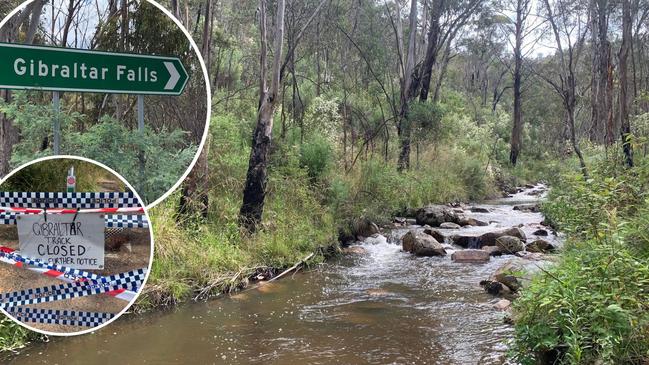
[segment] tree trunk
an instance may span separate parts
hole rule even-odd
[[[184,182],[181,194],[178,214],[188,216],[199,216],[203,218],[207,218],[209,210],[209,188],[208,184],[209,174],[209,151],[210,137],[209,133],[206,141],[192,170]],[[209,74],[210,68],[210,59],[212,35],[212,28],[213,0],[206,0],[201,52],[206,62],[206,66]]]
[[[630,138],[631,132],[629,117],[628,102],[628,93],[629,89],[628,82],[628,58],[630,47],[630,43],[632,40],[630,0],[622,0],[623,15],[622,18],[623,23],[622,28],[623,32],[619,55],[619,85],[620,89],[619,94],[621,135],[623,152],[625,157],[625,162],[628,167],[633,167],[633,152]]]
[[[281,78],[281,61],[283,45],[285,4],[285,0],[278,0],[275,26],[276,26],[273,57],[273,72],[270,90],[266,90],[266,59],[267,55],[266,32],[265,0],[260,0],[260,11],[261,52],[260,61],[261,65],[260,82],[260,103],[256,127],[253,136],[252,146],[243,194],[243,202],[240,210],[239,219],[240,224],[249,232],[255,232],[262,218],[266,194],[267,176],[267,168],[272,140],[273,116],[278,97],[279,85]]]
[[[266,193],[267,177],[267,165],[270,155],[272,139],[273,116],[275,107],[272,97],[269,95],[263,99],[258,115],[257,124],[253,136],[253,144],[250,156],[248,170],[244,189],[243,202],[240,212],[240,223],[250,232],[254,232],[262,218]]]
[[[181,15],[180,11],[179,0],[171,0],[171,11],[174,16],[175,17],[179,20],[181,20]]]
[[[596,43],[593,53],[593,80],[591,93],[593,93],[591,100],[593,110],[591,114],[592,116],[590,136],[591,140],[595,142],[605,142],[610,143],[612,140],[612,71],[610,45],[607,37],[608,29],[608,17],[609,5],[608,0],[593,0],[590,7],[594,10],[591,15],[592,19],[593,39]]]
[[[517,3],[515,31],[514,66],[513,84],[514,104],[514,112],[513,125],[511,137],[510,162],[514,167],[517,163],[521,148],[522,130],[523,127],[522,112],[521,77],[522,65],[523,29],[524,15],[525,10],[523,5],[523,1],[519,0]]]
[[[409,31],[408,52],[405,64],[403,76],[401,81],[400,100],[401,104],[398,127],[398,133],[400,140],[401,147],[398,162],[398,171],[410,169],[411,128],[408,117],[409,104],[415,94],[418,82],[417,72],[414,67],[416,50],[417,10],[417,0],[411,0],[411,7],[409,21]],[[397,14],[397,17],[401,15]]]
[[[444,5],[444,0],[434,0],[431,12],[431,18],[430,27],[428,35],[427,48],[425,58],[421,70],[421,89],[419,97],[420,101],[425,101],[427,100],[430,87],[433,67],[435,65],[438,48],[438,44],[440,36],[440,19]]]

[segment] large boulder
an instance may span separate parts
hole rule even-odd
[[[375,234],[379,234],[379,229],[377,225],[369,219],[365,218],[359,218],[352,223],[351,232],[357,239],[362,240],[366,237],[369,237]]]
[[[512,236],[502,236],[496,239],[496,246],[501,249],[504,254],[514,254],[520,251],[524,251],[524,246],[522,242],[518,237]]]
[[[521,241],[526,242],[526,236],[524,232],[520,228],[516,227],[512,227],[505,230],[494,232],[489,232],[484,234],[480,236],[480,247],[484,246],[495,245],[498,238],[504,236],[511,236],[519,238]]]
[[[449,238],[453,244],[460,246],[464,248],[473,249],[478,249],[482,247],[480,243],[480,236],[462,235],[454,235]]]
[[[442,223],[446,222],[459,223],[459,218],[457,214],[453,210],[453,209],[443,205],[429,205],[419,209],[416,214],[416,218],[417,224],[422,225],[429,225],[433,227],[439,227]]]
[[[446,252],[442,245],[436,239],[429,235],[422,232],[418,232],[414,230],[411,230],[402,237],[402,247],[404,251],[415,254],[417,256],[442,256],[446,255]]]
[[[468,249],[466,250],[460,250],[456,251],[451,255],[451,259],[455,262],[462,263],[484,263],[490,261],[490,256],[488,252],[483,250]]]
[[[533,252],[546,253],[555,251],[556,247],[552,244],[546,240],[538,239],[526,245],[526,251],[531,252]]]
[[[431,236],[437,240],[438,242],[443,243],[446,241],[446,238],[442,232],[437,229],[431,228],[425,228],[423,232]]]

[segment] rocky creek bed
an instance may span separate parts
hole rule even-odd
[[[541,238],[559,250],[562,240],[542,224],[543,216],[534,208],[546,187],[539,185],[529,187],[506,198],[474,205],[436,207],[452,218],[443,222],[423,221],[425,208],[419,218],[399,218],[389,227],[372,227],[379,231],[345,248],[347,254],[307,272],[288,276],[282,279],[227,298],[181,306],[168,311],[127,318],[91,335],[33,345],[9,362],[13,364],[77,364],[113,362],[123,364],[181,364],[190,363],[215,364],[503,364],[513,328],[506,322],[508,303],[501,300],[515,298],[513,287],[526,284],[526,275],[552,263],[553,255],[544,253],[529,244]]]

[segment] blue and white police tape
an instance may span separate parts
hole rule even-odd
[[[90,327],[96,327],[116,316],[112,313],[104,313],[64,310],[52,310],[35,308],[21,307],[8,309],[9,314],[22,322],[31,322],[49,324]]]
[[[25,257],[14,252],[10,253],[0,251],[0,257],[4,257],[19,262],[29,265],[47,269],[50,270],[55,270],[63,273],[74,278],[83,278],[95,281],[95,282],[106,283],[108,282],[108,278],[102,276],[97,274],[92,273],[77,269],[69,268],[63,266],[57,265],[52,265],[42,262],[41,260]]]
[[[146,275],[146,269],[139,269],[129,272],[116,275],[109,277],[111,283],[97,283],[90,281],[78,282],[24,290],[14,292],[5,294],[0,294],[0,308],[5,309],[18,306],[65,300],[74,298],[100,294],[123,289],[128,289],[136,291],[140,288]]]
[[[140,207],[140,203],[133,192],[78,192],[74,193],[64,192],[0,192],[0,205],[6,205],[30,208],[79,208],[83,209],[92,208],[136,207]]]
[[[145,215],[134,215],[112,214],[105,214],[105,228],[149,228],[149,223]],[[16,216],[22,213],[10,212],[0,212],[0,225],[16,225]]]

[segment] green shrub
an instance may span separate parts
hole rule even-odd
[[[306,168],[311,179],[315,181],[320,179],[328,173],[333,164],[333,149],[329,142],[324,138],[320,136],[315,136],[310,140],[301,145],[300,152],[300,166]]]
[[[19,349],[27,345],[31,341],[45,338],[45,336],[30,331],[20,326],[2,314],[0,314],[0,353]]]

